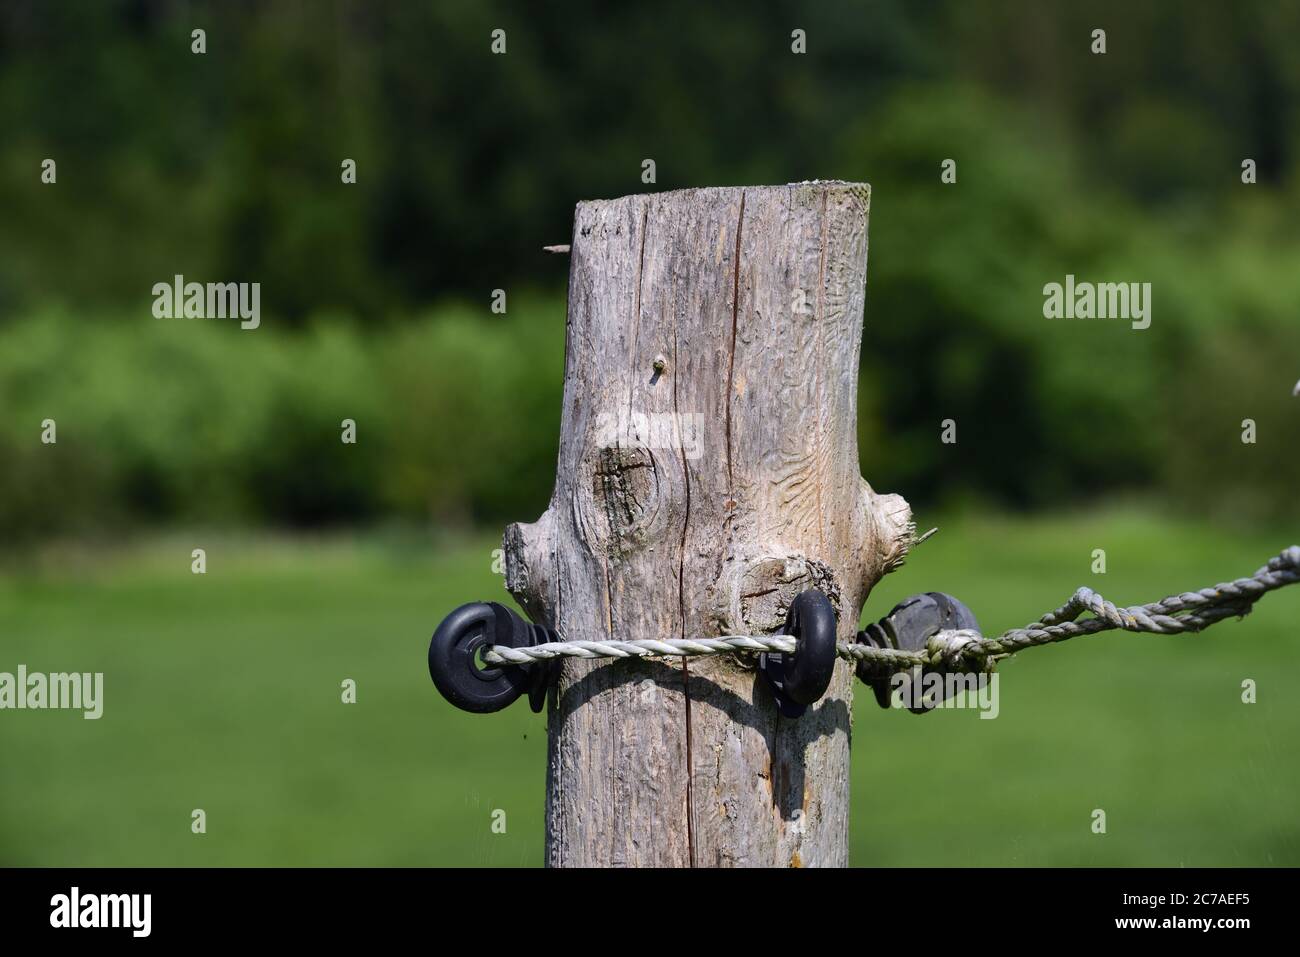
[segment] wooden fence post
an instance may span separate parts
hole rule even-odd
[[[505,536],[508,587],[529,613],[572,639],[637,639],[771,633],[781,627],[789,601],[804,588],[820,587],[837,607],[839,640],[851,640],[869,588],[901,559],[912,537],[909,508],[899,496],[875,494],[858,473],[856,399],[867,252],[868,185],[818,182],[785,186],[695,189],[578,204],[571,246],[563,415],[556,485],[550,505],[538,523],[510,525]],[[752,660],[721,655],[705,659],[564,660],[548,715],[547,862],[552,865],[727,866],[845,865],[847,857],[852,668],[841,660],[827,695],[799,719],[782,718]]]

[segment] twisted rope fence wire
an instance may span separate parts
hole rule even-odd
[[[839,657],[868,664],[871,671],[883,675],[919,667],[951,671],[989,671],[998,661],[1029,648],[1116,629],[1138,633],[1169,634],[1194,633],[1228,617],[1244,617],[1265,593],[1300,581],[1300,546],[1293,545],[1274,557],[1252,575],[1142,605],[1119,608],[1088,587],[1080,587],[1065,604],[1023,628],[1009,630],[992,639],[971,630],[939,631],[928,640],[925,651],[911,651],[876,647],[862,643],[840,642],[837,647]],[[526,664],[563,657],[596,659],[776,652],[790,654],[796,650],[796,638],[774,634],[770,636],[724,636],[713,638],[582,641],[558,641],[522,648],[493,645],[484,652],[483,659],[487,664]],[[1094,617],[1077,620],[1086,611]]]

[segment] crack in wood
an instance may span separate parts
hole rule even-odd
[[[507,537],[507,585],[526,608],[571,637],[643,638],[769,632],[779,627],[795,594],[811,586],[827,592],[840,617],[839,640],[850,640],[866,593],[897,546],[907,514],[900,499],[875,494],[857,472],[855,396],[866,258],[866,190],[850,184],[685,190],[579,204],[575,213],[566,330],[565,390],[556,491],[541,522],[515,527]],[[565,662],[550,704],[547,815],[548,860],[554,864],[825,866],[847,862],[848,754],[852,668],[838,667],[827,695],[798,720],[780,719],[763,678],[728,655],[681,664],[671,661]],[[600,414],[615,411],[682,420],[684,410],[702,422],[690,448],[659,451],[663,433],[600,451],[592,445]],[[791,310],[800,286],[808,290],[807,308]]]

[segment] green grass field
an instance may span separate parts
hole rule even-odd
[[[535,865],[541,863],[545,721],[521,703],[492,717],[457,713],[437,696],[426,673],[426,641],[441,616],[463,601],[505,594],[491,567],[492,536],[450,545],[369,534],[357,540],[175,539],[110,550],[66,549],[0,572],[0,671],[103,671],[105,715],[95,722],[68,711],[0,711],[0,865]],[[878,709],[867,692],[858,694],[854,720],[851,861],[858,865],[1300,865],[1300,697],[1288,689],[1300,672],[1300,586],[1265,597],[1251,616],[1190,638],[1107,634],[1030,652],[1002,665],[1000,717],[982,721],[972,709],[919,716]],[[1123,605],[1245,574],[1298,538],[1297,529],[1232,533],[1114,511],[1043,519],[951,519],[872,595],[865,617],[876,618],[910,592],[945,589],[972,605],[987,632],[1025,624],[1086,583]],[[190,548],[207,548],[208,574],[190,574]],[[1092,548],[1107,551],[1108,575],[1090,574]],[[343,679],[357,681],[357,704],[340,703]],[[1092,809],[1106,810],[1108,833],[1091,833]],[[190,833],[194,808],[207,812],[207,834]],[[1240,702],[1245,678],[1258,684],[1258,704]],[[490,829],[494,809],[506,811],[506,833]]]

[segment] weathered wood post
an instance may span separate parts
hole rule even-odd
[[[856,398],[867,251],[868,185],[820,182],[787,186],[695,189],[578,204],[571,246],[563,417],[556,485],[550,505],[537,523],[510,525],[505,536],[508,587],[534,619],[558,627],[566,637],[634,639],[772,633],[782,625],[789,600],[808,586],[823,589],[837,608],[840,640],[851,640],[869,588],[901,559],[911,539],[910,511],[900,496],[875,494],[858,473]],[[782,718],[751,658],[719,656],[703,659],[565,660],[550,704],[546,845],[550,865],[845,865],[847,857],[852,668],[841,660],[827,695],[799,719]]]

